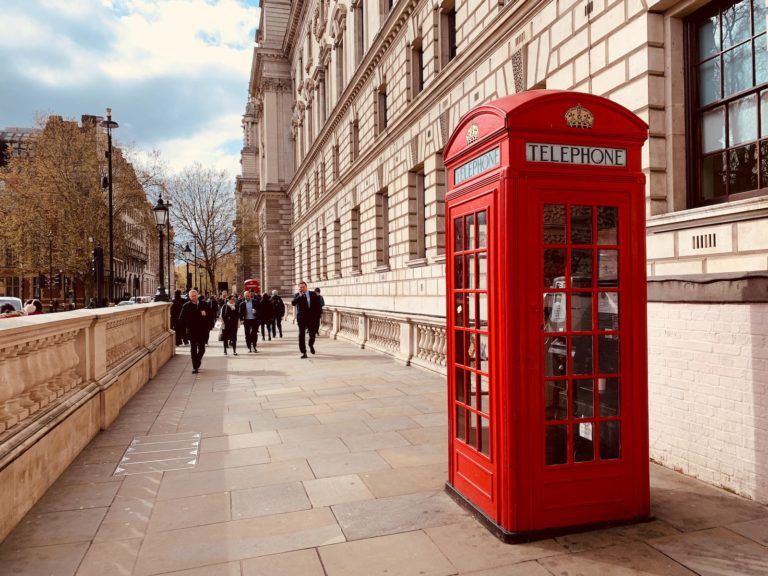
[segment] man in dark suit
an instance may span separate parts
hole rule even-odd
[[[205,352],[205,347],[208,341],[209,333],[215,322],[215,316],[205,301],[199,299],[198,292],[194,289],[189,292],[189,301],[185,303],[182,307],[179,319],[181,325],[187,332],[191,348],[191,356],[193,368],[192,373],[197,374],[200,367],[202,358]]]
[[[239,305],[239,319],[243,322],[246,344],[249,352],[257,352],[259,316],[259,304],[258,300],[254,299],[250,291],[244,291],[244,298]]]
[[[309,348],[311,353],[315,354],[314,344],[315,342],[315,332],[314,328],[319,319],[321,311],[319,296],[314,292],[308,291],[306,282],[301,282],[298,287],[300,291],[295,294],[292,303],[296,311],[296,318],[299,329],[299,346],[301,353],[301,358],[307,358],[305,338],[305,334],[309,331]]]

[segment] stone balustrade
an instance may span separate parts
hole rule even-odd
[[[173,333],[169,326],[169,304],[158,303],[130,307],[78,311],[5,319],[0,319],[0,488],[0,542],[99,431],[107,428],[115,419],[124,405],[158,370],[175,352]]]

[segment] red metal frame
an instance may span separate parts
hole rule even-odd
[[[608,100],[590,95],[555,91],[533,91],[505,98],[470,111],[460,122],[444,151],[449,187],[446,201],[449,442],[449,487],[483,515],[502,535],[528,535],[554,529],[644,518],[649,515],[646,338],[644,177],[640,165],[640,149],[647,136],[647,126],[633,114]],[[467,316],[479,307],[467,306],[467,297],[481,299],[477,286],[467,287],[466,269],[481,247],[457,246],[457,222],[465,226],[467,216],[484,212],[487,216],[487,327],[468,322]],[[606,166],[526,161],[527,143],[601,147],[626,150],[626,163]],[[578,234],[572,244],[570,223],[557,243],[544,245],[544,211],[546,205],[562,205],[567,218],[572,207],[592,206],[573,210]],[[579,313],[580,324],[544,325],[545,296]],[[461,415],[476,415],[478,406],[488,418],[488,448],[472,440],[466,418],[460,434]],[[544,288],[544,251],[553,259],[548,266],[558,269],[557,257],[563,256],[561,287]],[[596,278],[600,262],[609,271],[612,255],[618,255],[618,287],[599,286]],[[468,398],[473,389],[461,381],[468,374],[476,377],[488,375],[488,401],[483,403],[484,395]],[[551,392],[563,387],[567,413],[550,410],[545,419],[547,381]],[[593,126],[569,127],[565,114],[578,106],[592,114]],[[606,227],[598,244],[597,225],[612,219],[615,208],[619,223],[616,244],[604,244],[610,228]],[[544,342],[550,349],[549,362],[560,357],[565,374],[545,376]],[[552,449],[547,463],[546,430],[551,430],[552,447],[560,449],[558,434],[566,430],[565,452]],[[575,286],[571,284],[571,255],[580,268],[591,262],[592,277],[574,268]],[[619,372],[601,373],[598,369],[615,369],[605,360],[618,354]],[[619,386],[619,415],[608,414]],[[605,318],[615,319],[618,312],[617,329],[606,330]],[[478,335],[487,331],[484,361]],[[582,229],[587,221],[592,235],[586,242]],[[557,208],[546,207],[550,221],[559,213]],[[619,458],[611,451],[621,437]],[[611,314],[601,318],[600,301]]]

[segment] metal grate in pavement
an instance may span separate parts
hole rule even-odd
[[[187,433],[170,434],[134,437],[116,468],[112,476],[118,476],[185,469],[194,467],[198,463],[200,445],[202,434],[198,432],[185,432]]]

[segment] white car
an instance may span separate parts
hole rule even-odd
[[[4,296],[0,296],[0,307],[4,304],[9,303],[13,305],[16,311],[22,311],[22,300],[16,297]]]

